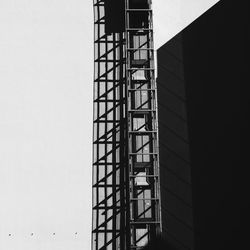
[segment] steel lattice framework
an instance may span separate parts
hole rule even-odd
[[[115,250],[141,249],[153,237],[161,232],[160,196],[159,173],[158,130],[156,84],[155,78],[154,61],[152,14],[150,0],[124,0],[125,27],[124,32],[105,34],[105,4],[105,0],[94,0],[95,44],[94,103],[93,168],[93,201],[92,250],[106,249]]]

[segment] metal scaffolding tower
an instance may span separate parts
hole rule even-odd
[[[95,34],[95,66],[94,87],[93,170],[93,189],[92,246],[93,250],[107,249],[114,250],[142,249],[149,240],[161,232],[160,194],[159,173],[158,128],[156,83],[155,78],[152,17],[151,0],[116,0],[120,5],[124,19],[124,24],[112,24],[108,18],[108,14],[112,15],[112,0],[94,0]],[[108,21],[112,26],[107,27]]]

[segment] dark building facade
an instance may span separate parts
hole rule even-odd
[[[190,146],[188,129],[187,112],[186,84],[184,71],[183,52],[183,39],[181,33],[158,50],[158,77],[157,81],[158,91],[159,131],[160,149],[161,198],[162,202],[163,235],[168,239],[167,240],[179,249],[193,249],[193,215],[192,192],[190,152]]]
[[[215,249],[227,249],[231,246],[233,237],[232,229],[234,221],[239,226],[244,217],[233,213],[234,206],[244,207],[242,202],[236,202],[232,195],[232,174],[243,162],[241,149],[243,138],[247,133],[249,124],[247,120],[249,109],[247,102],[248,98],[244,92],[249,63],[246,56],[249,39],[247,35],[249,31],[249,25],[243,4],[238,6],[232,1],[222,0],[195,21],[170,41],[161,47],[158,51],[158,97],[159,119],[160,157],[161,191],[162,202],[163,236],[167,242],[177,249],[194,249],[198,250]]]

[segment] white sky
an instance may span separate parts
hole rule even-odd
[[[92,110],[92,83],[93,67],[92,0],[0,0],[0,205],[0,249],[7,250],[75,250],[90,249],[91,212]],[[156,47],[158,47],[182,29],[193,18],[206,9],[214,0],[203,0],[204,4],[200,5],[201,0],[182,0],[182,7],[179,0],[154,0],[154,19]],[[198,8],[187,9],[192,17],[183,18],[186,14],[186,3],[193,4]]]
[[[172,38],[203,13],[211,7],[220,0],[152,0],[153,4],[154,12],[154,21],[155,43],[155,48],[157,49],[165,43]]]

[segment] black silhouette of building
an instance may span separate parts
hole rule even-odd
[[[214,250],[228,249],[232,244],[233,235],[232,230],[234,221],[239,226],[244,219],[242,215],[233,213],[235,206],[243,207],[244,202],[237,202],[232,194],[232,175],[243,163],[242,142],[247,133],[249,124],[247,120],[249,111],[247,91],[243,91],[246,87],[246,76],[249,71],[249,65],[247,53],[249,44],[249,24],[243,2],[238,7],[236,2],[223,0],[215,5],[176,36],[158,50],[158,77],[157,81],[158,89],[161,188],[163,236],[168,243],[177,249]],[[237,193],[241,194],[246,187]]]

